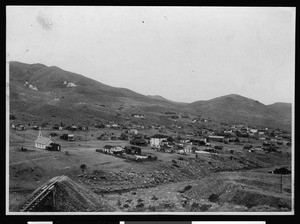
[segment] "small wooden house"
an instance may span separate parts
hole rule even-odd
[[[59,144],[55,143],[50,143],[47,147],[46,145],[46,150],[53,151],[61,151],[61,146]]]

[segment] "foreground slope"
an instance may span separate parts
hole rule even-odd
[[[38,212],[44,207],[48,204],[50,204],[46,202],[52,201],[54,207],[52,211],[67,212],[79,212],[77,211],[84,212],[90,211],[105,212],[111,212],[116,210],[107,204],[100,196],[94,193],[90,190],[76,182],[66,176],[62,176],[60,180],[54,184],[54,188],[50,197],[40,201],[35,207],[32,211],[36,211]],[[40,190],[38,187],[24,202],[17,206],[16,210],[22,208],[23,206],[31,196],[36,194],[34,193]],[[56,178],[54,178],[48,181],[50,182]]]

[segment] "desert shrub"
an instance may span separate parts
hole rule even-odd
[[[83,171],[84,170],[88,167],[84,164],[81,164],[80,167]]]
[[[213,194],[209,196],[208,200],[211,202],[218,202],[219,200],[219,195],[215,194]]]
[[[159,199],[155,196],[154,196],[150,199],[153,200],[157,200]]]
[[[173,207],[175,207],[174,203],[165,203],[163,204],[165,209],[175,208]]]
[[[186,186],[183,190],[184,192],[189,190],[193,187],[190,185]]]
[[[155,212],[156,211],[156,207],[155,206],[151,206],[150,204],[149,209],[150,212]]]
[[[193,186],[189,185],[183,188],[183,189],[178,191],[179,193],[183,193],[191,189],[192,187]]]
[[[284,191],[288,192],[286,193],[291,193],[291,189],[290,188],[285,188]]]
[[[11,113],[9,119],[11,120],[15,120],[16,118],[16,116],[12,114]]]
[[[129,205],[128,204],[124,204],[123,207],[125,208],[129,208]]]
[[[204,212],[209,210],[211,206],[212,205],[206,204],[204,204],[199,207],[201,208],[199,208],[201,212]]]
[[[144,207],[144,203],[138,203],[136,206],[136,208],[143,208]]]
[[[198,211],[199,209],[199,204],[197,202],[193,202],[193,204],[191,206],[190,210],[193,211]]]

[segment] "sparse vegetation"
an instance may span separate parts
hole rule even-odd
[[[219,201],[219,195],[215,194],[211,194],[213,195],[210,195],[208,199],[210,202],[214,202],[215,203]]]
[[[247,104],[249,100],[237,95],[231,95],[212,100],[187,104],[176,104],[138,95],[133,92],[128,95],[127,90],[112,88],[105,92],[101,84],[69,72],[62,71],[77,85],[74,92],[69,88],[62,91],[56,85],[56,78],[51,79],[44,88],[26,93],[23,101],[18,101],[18,92],[12,87],[12,108],[10,118],[12,125],[10,136],[10,209],[33,192],[37,186],[56,175],[66,174],[72,179],[71,186],[81,184],[82,188],[73,188],[84,192],[84,197],[93,202],[88,206],[81,201],[80,192],[75,193],[70,190],[66,192],[59,188],[62,198],[66,199],[69,193],[77,199],[69,208],[79,211],[86,209],[100,211],[92,204],[101,201],[120,211],[192,211],[198,212],[215,211],[228,211],[226,206],[239,211],[256,211],[260,209],[268,211],[291,210],[291,174],[284,177],[281,194],[279,187],[279,177],[272,173],[270,167],[291,166],[291,140],[290,125],[288,115],[281,115],[275,111],[271,112],[266,105],[256,102],[256,107],[251,109]],[[99,154],[94,148],[101,149],[106,145],[112,145],[124,148],[130,144],[130,140],[137,136],[148,142],[141,148],[141,155],[148,155],[147,160],[123,153],[112,155],[109,150]],[[65,152],[52,152],[44,150],[37,150],[34,145],[41,124],[44,137],[52,135],[51,140],[60,143]],[[151,136],[164,132],[167,140],[158,147],[151,146]],[[52,97],[48,97],[53,93],[59,93],[61,104],[57,106],[51,104]],[[208,135],[223,135],[225,141],[217,142],[209,139]],[[62,140],[60,136],[73,133],[75,137],[74,142]],[[39,69],[34,70],[25,63],[24,67],[33,75],[40,75]],[[263,130],[266,121],[262,120],[266,113],[269,118],[269,131]],[[238,114],[238,110],[232,111],[232,107],[241,107],[248,119]],[[13,70],[19,68],[18,63],[12,63],[12,75],[17,81],[18,77]],[[145,115],[143,119],[129,116],[137,112]],[[64,205],[60,198],[60,210],[67,210],[69,204]],[[136,128],[140,135],[124,133]],[[196,144],[196,139],[206,139],[203,144]],[[23,89],[13,79],[11,85]],[[85,131],[71,126],[88,127]],[[64,129],[60,130],[58,123]],[[29,124],[36,125],[29,128]],[[180,155],[179,150],[184,151]],[[24,186],[19,185],[26,182]]]
[[[11,120],[15,120],[16,118],[16,116],[12,114],[10,114],[9,119]]]

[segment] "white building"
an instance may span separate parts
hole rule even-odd
[[[72,87],[76,87],[78,85],[74,85],[76,84],[69,82],[71,83],[68,83],[66,87],[69,87],[67,88]]]
[[[216,141],[223,141],[224,140],[224,136],[219,136],[212,135],[208,136],[209,140]]]
[[[155,134],[157,135],[153,135],[150,139],[150,145],[151,147],[155,147],[159,148],[162,144],[162,141],[167,141],[167,139],[168,137],[163,135]]]
[[[137,135],[139,133],[138,130],[134,129],[131,129],[127,132],[130,134]]]
[[[251,129],[249,130],[251,133],[255,133],[254,134],[258,132],[258,130],[256,129]]]
[[[42,136],[41,127],[39,131],[38,137],[35,141],[35,147],[38,148],[42,149],[46,149],[47,146],[50,146],[50,143],[54,143],[51,139],[51,138],[44,137]]]
[[[145,115],[143,114],[131,114],[132,117],[139,118],[145,118]]]

